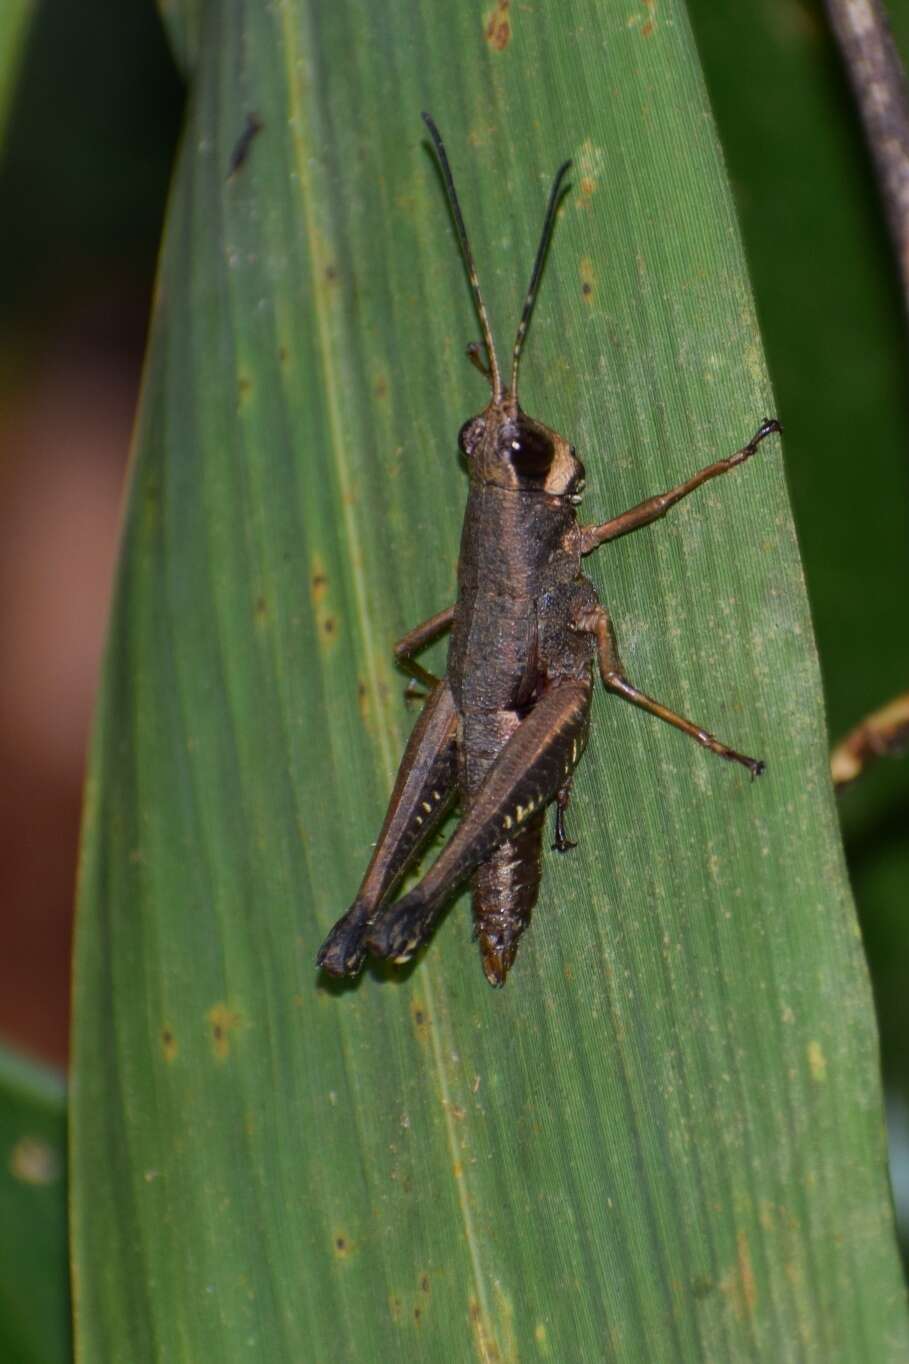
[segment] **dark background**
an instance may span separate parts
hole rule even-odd
[[[168,179],[178,140],[185,95],[150,0],[43,1],[30,33],[0,162],[0,625],[5,645],[0,680],[0,1037],[62,1066],[67,1046],[69,948],[83,761],[114,562],[119,508]],[[832,737],[839,737],[868,712],[909,686],[907,591],[909,584],[909,416],[906,327],[893,257],[849,92],[819,5],[792,0],[749,0],[735,8],[688,0],[739,208],[780,416],[785,424],[787,469],[815,618]],[[841,798],[844,837],[875,987],[894,1149],[894,1180],[905,1224],[909,1211],[909,771],[908,761],[881,764]],[[904,53],[909,50],[909,13],[893,13]]]

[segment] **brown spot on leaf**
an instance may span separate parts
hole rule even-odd
[[[242,375],[238,377],[237,384],[239,398],[241,402],[248,396],[252,388],[252,381],[247,377]]]
[[[430,1279],[428,1273],[424,1272],[420,1277],[420,1287],[423,1292],[428,1294],[431,1290]]]
[[[360,717],[365,729],[370,733],[372,730],[372,720],[368,687],[363,679],[359,678],[357,684],[357,700]]]
[[[736,1262],[734,1267],[726,1272],[719,1282],[719,1288],[730,1303],[737,1319],[743,1321],[752,1315],[757,1302],[757,1287],[752,1265],[747,1234],[742,1231],[738,1233],[736,1244]]]
[[[231,1053],[231,1034],[241,1027],[244,1021],[241,1014],[231,1009],[224,1002],[219,1002],[208,1011],[207,1018],[209,1025],[213,1053],[218,1061],[225,1061]]]
[[[332,284],[336,282],[338,278],[338,271],[336,265],[333,263],[329,263],[325,269],[325,278],[328,283]]]
[[[336,1256],[343,1259],[347,1257],[351,1252],[351,1243],[348,1237],[343,1233],[337,1233],[334,1239],[333,1245]]]
[[[337,635],[338,625],[336,614],[330,610],[328,601],[329,591],[329,581],[325,566],[319,555],[315,554],[311,559],[310,578],[310,599],[314,610],[319,638],[324,645],[332,644]]]
[[[402,1314],[402,1303],[399,1297],[393,1295],[388,1298],[389,1311],[392,1319],[395,1323],[400,1322]]]
[[[654,24],[653,20],[649,19],[642,25],[641,32],[642,37],[648,38],[654,33]]]
[[[376,382],[374,388],[375,395],[380,400],[384,400],[387,396],[389,390],[387,381],[384,376],[380,376]]]
[[[260,594],[256,599],[254,609],[254,616],[257,623],[262,624],[268,617],[268,604],[265,596]]]
[[[579,270],[581,281],[581,293],[584,298],[590,300],[593,296],[596,277],[593,264],[589,257],[585,256],[580,259],[579,266]]]
[[[249,112],[246,116],[245,124],[234,145],[230,158],[227,178],[229,183],[234,178],[246,163],[254,138],[264,129],[264,124],[255,112]]]
[[[423,1046],[428,1045],[431,1021],[422,1001],[416,999],[411,1001],[410,1012],[418,1040]]]
[[[169,1027],[164,1027],[161,1033],[161,1044],[163,1057],[168,1064],[172,1063],[175,1059],[178,1053],[178,1045],[173,1032]]]
[[[746,1233],[742,1230],[737,1237],[737,1253],[739,1277],[746,1311],[749,1316],[753,1313],[757,1300],[757,1289],[750,1254],[750,1249]]]
[[[505,50],[511,41],[511,29],[508,13],[510,6],[510,0],[498,0],[495,9],[490,12],[486,19],[485,34],[486,40],[493,49],[500,52]]]
[[[808,1044],[807,1052],[810,1072],[814,1082],[818,1084],[825,1083],[827,1072],[827,1061],[821,1044],[815,1040],[811,1040]]]
[[[473,1332],[477,1356],[485,1364],[495,1364],[502,1359],[498,1344],[484,1319],[479,1304],[475,1299],[471,1298],[468,1304],[469,1316]]]
[[[328,584],[328,579],[320,559],[314,556],[311,580],[311,596],[314,605],[318,606],[326,595]]]

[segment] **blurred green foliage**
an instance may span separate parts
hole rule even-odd
[[[724,8],[708,0],[688,0],[737,200],[771,375],[786,429],[787,469],[817,635],[832,739],[840,737],[864,716],[909,686],[909,406],[907,326],[895,263],[855,106],[820,3],[769,0]],[[841,819],[878,1009],[886,1084],[891,1097],[909,1104],[909,760],[882,762],[840,797]],[[909,51],[909,7],[890,4],[894,33],[904,58]]]
[[[182,117],[183,91],[152,0],[83,0],[77,5],[45,0],[36,6],[11,103],[6,139],[0,155],[0,346],[10,352],[47,348],[64,319],[88,301],[134,291],[140,296],[137,345],[142,345],[142,316],[153,274],[170,171]]]
[[[63,1081],[49,1070],[28,1063],[0,1047],[0,1359],[5,1364],[62,1364],[70,1355],[69,1290],[66,1242],[66,1111]]]
[[[6,0],[0,10],[0,140],[4,131],[9,104],[15,87],[21,53],[33,8],[33,0]]]

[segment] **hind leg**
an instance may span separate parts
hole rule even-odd
[[[386,897],[439,825],[455,794],[457,715],[448,682],[444,680],[436,684],[414,728],[403,757],[384,822],[365,876],[350,910],[336,923],[317,953],[316,964],[333,976],[358,975],[365,960],[365,937]]]
[[[764,762],[736,751],[684,717],[666,707],[638,689],[626,677],[618,652],[617,644],[609,615],[604,607],[598,605],[579,614],[574,624],[578,631],[591,634],[596,638],[599,669],[604,686],[610,691],[676,728],[719,757],[738,763],[747,768],[753,778],[763,775],[765,768]]]
[[[456,888],[503,843],[515,838],[557,793],[581,755],[586,739],[591,689],[590,679],[567,681],[548,690],[516,729],[489,767],[458,828],[422,881],[374,924],[367,940],[369,952],[405,963],[431,933],[439,913]]]

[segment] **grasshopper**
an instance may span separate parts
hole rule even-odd
[[[494,987],[503,986],[538,896],[545,810],[555,802],[555,852],[572,849],[564,824],[574,772],[586,746],[595,658],[604,688],[680,730],[711,752],[760,776],[765,763],[736,751],[638,689],[624,673],[609,614],[580,568],[583,556],[660,518],[696,488],[750,460],[766,436],[782,430],[776,419],[765,419],[746,445],[670,489],[599,525],[580,525],[576,511],[585,488],[585,468],[570,441],[522,411],[518,399],[519,362],[570,161],[555,176],[512,354],[510,384],[505,387],[446,151],[434,121],[424,113],[443,178],[483,336],[485,357],[475,342],[466,351],[490,384],[491,398],[484,410],[464,423],[457,439],[469,472],[470,485],[459,553],[457,602],[407,633],[394,647],[397,661],[431,690],[407,745],[375,849],[352,907],[334,926],[319,951],[316,964],[335,977],[359,974],[368,954],[405,964],[430,936],[441,912],[459,886],[471,878],[474,924],[486,980]],[[407,895],[390,904],[392,893],[457,799],[463,818],[430,869]],[[415,660],[420,650],[449,629],[451,633],[446,674],[437,679]]]

